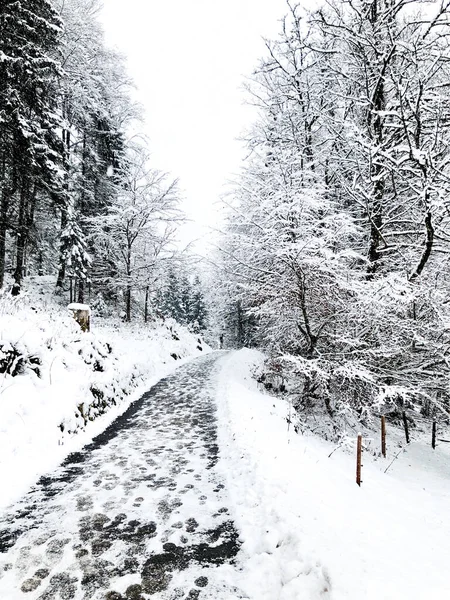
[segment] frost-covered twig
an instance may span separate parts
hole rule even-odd
[[[398,457],[403,450],[404,452],[404,450],[403,446],[395,456],[391,462],[387,467],[384,472],[385,473],[387,473],[388,470],[392,465]]]
[[[328,456],[329,459],[334,453],[335,452],[342,447],[342,444],[339,444]]]

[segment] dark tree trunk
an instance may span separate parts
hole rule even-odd
[[[8,225],[8,215],[7,217],[9,203],[6,192],[3,192],[1,201],[0,210],[0,288],[3,288],[6,268],[6,240]]]
[[[29,183],[28,178],[24,177],[21,188],[16,237],[16,264],[14,272],[14,283],[12,289],[12,295],[16,296],[20,294],[23,277],[24,261],[24,257],[27,233],[26,228],[26,213],[29,196]]]
[[[38,256],[38,275],[40,276],[44,275],[43,262],[43,252],[41,251],[39,251]]]
[[[243,348],[245,341],[245,336],[244,323],[243,316],[242,305],[239,300],[237,303],[237,344],[238,348]]]
[[[37,187],[34,183],[33,189],[31,190],[29,178],[24,178],[22,186],[19,208],[16,243],[16,264],[14,274],[14,283],[12,291],[13,295],[18,295],[21,290],[23,279],[25,275],[26,263],[26,253],[31,229],[33,225],[36,200],[37,196]]]
[[[386,43],[390,45],[390,40],[386,38],[384,31],[380,24],[382,18],[379,14],[379,0],[373,0],[368,18],[374,27],[374,43],[377,47],[378,59],[381,68],[379,73],[375,71],[373,75],[378,79],[371,98],[367,117],[368,123],[368,130],[374,147],[378,149],[383,148],[385,133],[385,126],[383,112],[386,107],[386,99],[385,78],[387,69],[394,57],[395,45],[390,48],[389,52],[383,53],[383,47],[386,51]],[[372,205],[369,209],[370,230],[369,249],[368,253],[369,263],[367,271],[367,276],[370,280],[379,269],[381,256],[380,247],[383,241],[382,233],[383,223],[383,204],[386,186],[384,160],[378,151],[371,156],[370,175],[373,183],[372,192]]]
[[[370,236],[368,258],[369,258],[368,277],[370,278],[375,274],[379,267],[381,255],[380,250],[382,239],[381,233],[383,225],[383,199],[385,191],[385,184],[383,174],[383,166],[379,157],[374,157],[371,167],[371,177],[374,182],[372,191],[373,201],[369,216],[370,220]],[[375,110],[375,115],[373,127],[374,137],[374,143],[380,148],[383,141],[383,125],[382,118],[379,113],[384,109],[385,103],[384,83],[380,83],[374,93],[373,104],[371,111]]]
[[[85,292],[85,283],[83,279],[79,279],[78,288],[78,297],[77,301],[82,304],[84,303],[85,295],[84,290]]]
[[[57,281],[56,285],[57,289],[62,290],[65,278],[66,271],[66,267],[64,259],[62,255],[62,247],[60,247],[60,262],[58,274]],[[61,233],[64,231],[67,225],[67,214],[65,209],[61,209],[61,222],[60,229]]]
[[[425,247],[415,271],[411,274],[410,279],[411,282],[415,281],[422,273],[431,255],[433,247],[434,241],[434,235],[435,231],[432,222],[432,216],[431,211],[428,211],[425,218],[424,225],[425,223],[426,238]],[[430,201],[427,193],[426,204],[429,205]]]
[[[8,214],[11,202],[18,188],[18,183],[17,168],[16,170],[13,158],[12,163],[8,165],[8,156],[3,151],[2,160],[1,185],[2,189],[0,207],[0,288],[3,288],[6,270],[6,246],[7,232],[9,227]]]
[[[127,283],[126,294],[126,320],[127,322],[131,322],[131,285]]]
[[[126,307],[126,321],[131,323],[131,316],[132,294],[132,285],[131,281],[132,269],[132,243],[128,240],[128,244],[126,262],[127,282],[125,295]]]
[[[146,324],[148,321],[148,315],[149,297],[149,286],[146,287],[145,295],[145,299],[144,316],[144,320]]]
[[[381,180],[376,183],[373,190],[374,196],[374,201],[370,217],[370,236],[368,257],[369,259],[369,265],[367,270],[369,279],[372,278],[379,268],[381,255],[380,252],[381,236],[381,232],[383,224],[382,206],[382,202],[384,191],[384,184]],[[373,172],[380,170],[377,168]]]

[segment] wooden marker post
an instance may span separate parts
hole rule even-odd
[[[405,411],[403,411],[402,415],[405,434],[407,444],[409,444],[410,440],[409,435],[409,431],[407,419]]]
[[[90,306],[76,303],[71,303],[68,307],[74,318],[80,326],[83,332],[89,332],[91,325],[91,315]]]
[[[381,451],[384,458],[386,457],[386,421],[385,416],[381,416]]]
[[[362,450],[362,434],[358,434],[357,443],[357,457],[356,478],[356,482],[358,486],[361,486],[361,470],[362,464],[361,466]]]
[[[437,424],[436,426],[436,421],[433,421],[432,428],[432,446],[433,450],[435,449],[436,445],[436,430]]]

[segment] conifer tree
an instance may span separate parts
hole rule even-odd
[[[101,28],[95,18],[100,4],[95,0],[65,0],[61,5],[61,14],[65,24],[63,42],[61,50],[64,70],[60,83],[60,103],[64,126],[62,137],[68,170],[67,182],[77,215],[79,227],[87,239],[89,251],[92,255],[97,254],[96,239],[92,234],[92,218],[104,217],[120,191],[120,172],[125,166],[125,149],[124,128],[127,120],[137,116],[127,96],[130,81],[124,71],[122,59],[114,52],[105,48]],[[105,277],[108,265],[103,261],[96,261],[91,265],[93,282]],[[65,269],[61,255],[57,287],[62,288]],[[67,214],[61,211],[61,235],[67,227]],[[79,294],[83,295],[83,280],[80,280]],[[113,269],[108,274],[113,275]]]
[[[193,327],[195,332],[198,333],[205,330],[207,325],[207,315],[206,304],[205,302],[200,279],[198,275],[196,275],[193,283],[190,302],[188,318],[189,322]]]
[[[39,195],[44,194],[51,196],[59,206],[64,206],[66,199],[64,191],[64,171],[62,167],[62,148],[56,132],[60,126],[57,110],[57,99],[56,84],[60,69],[54,58],[58,47],[61,30],[61,23],[49,0],[36,0],[20,1],[4,0],[0,6],[0,191],[0,286],[3,286],[6,263],[6,237],[8,231],[15,233],[16,256],[14,293],[18,293],[24,273],[24,262],[26,249]]]
[[[161,294],[159,301],[161,312],[166,316],[174,319],[180,322],[184,313],[182,303],[181,304],[179,281],[173,269],[170,269],[167,278],[167,282],[164,289]]]
[[[88,253],[86,241],[78,223],[75,212],[71,206],[67,214],[67,221],[66,226],[61,235],[61,258],[64,270],[66,275],[78,282],[78,285],[83,284],[79,290],[78,301],[83,302],[84,300],[83,293],[80,289],[83,290],[84,282],[89,279],[89,275],[88,271],[91,264],[91,259]]]

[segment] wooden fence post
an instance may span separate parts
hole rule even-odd
[[[432,446],[433,450],[435,449],[436,445],[436,430],[437,424],[436,426],[436,421],[433,421],[432,428]]]
[[[358,434],[357,443],[357,457],[356,478],[356,482],[358,486],[361,486],[361,470],[362,464],[361,466],[362,448],[362,433]]]
[[[409,444],[410,440],[409,435],[409,431],[407,419],[405,411],[403,411],[402,415],[405,434],[407,444]]]
[[[384,458],[386,457],[386,421],[385,416],[381,416],[381,451]]]

